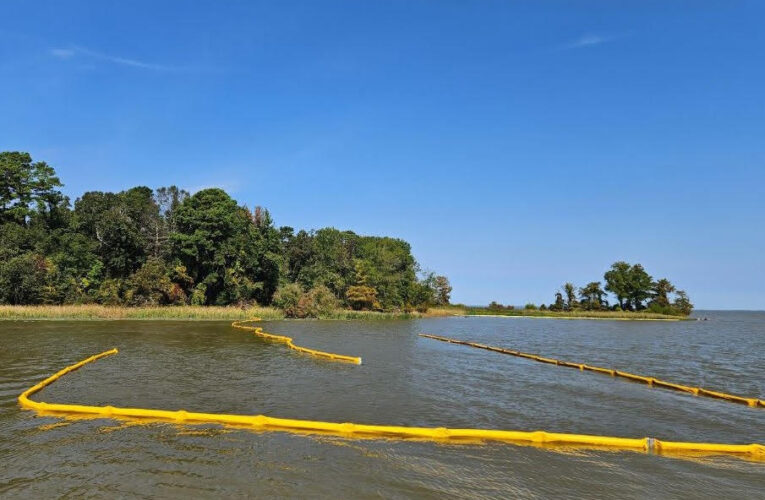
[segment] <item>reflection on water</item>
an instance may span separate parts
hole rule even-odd
[[[678,323],[544,320],[513,318],[459,318],[380,322],[266,322],[266,331],[291,335],[299,345],[363,356],[364,366],[330,363],[299,354],[216,322],[0,322],[0,495],[14,497],[73,495],[135,495],[215,497],[228,495],[353,497],[366,496],[549,497],[555,495],[595,497],[765,497],[765,464],[717,456],[684,460],[626,452],[549,449],[502,444],[458,445],[412,441],[360,440],[169,423],[142,424],[104,419],[66,420],[19,410],[15,400],[19,393],[62,367],[114,346],[121,354],[87,366],[59,380],[35,398],[51,402],[145,407],[394,425],[496,428],[735,443],[765,442],[765,411],[665,390],[417,337],[425,332],[586,362],[755,397],[765,398],[765,313],[705,313],[711,321]]]

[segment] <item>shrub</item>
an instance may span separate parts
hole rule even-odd
[[[677,297],[673,303],[673,308],[681,314],[688,316],[692,311],[694,306],[690,301],[685,291],[679,289],[676,293]]]
[[[326,286],[320,285],[315,287],[307,292],[303,292],[302,288],[297,283],[292,283],[279,288],[275,294],[273,302],[275,306],[283,309],[285,316],[292,318],[317,318],[323,315],[329,315],[337,308],[338,302],[335,296]]]
[[[191,305],[206,305],[206,300],[207,285],[203,283],[199,283],[193,290],[191,298]]]
[[[0,302],[6,302],[12,304],[38,304],[46,301],[51,292],[49,284],[53,268],[52,263],[39,254],[27,253],[12,258],[0,264]]]
[[[161,260],[157,259],[151,258],[137,271],[129,278],[127,285],[127,289],[125,293],[125,300],[129,305],[142,306],[155,306],[170,303],[169,297],[173,287],[164,264]]]
[[[531,303],[527,303],[524,308],[526,310],[537,310],[537,306],[535,304]]]
[[[513,310],[514,310],[514,306],[510,305],[505,306],[495,301],[493,301],[489,304],[488,309],[491,311]]]
[[[377,301],[377,291],[372,287],[361,285],[349,287],[346,293],[346,299],[353,310],[366,310],[378,308],[380,307]]]
[[[121,293],[123,286],[122,281],[118,279],[104,279],[96,292],[96,301],[101,304],[106,305],[118,305],[122,303]]]
[[[308,294],[310,297],[318,316],[331,314],[338,306],[338,301],[334,294],[324,285],[320,285],[313,288]]]
[[[170,288],[168,295],[168,303],[175,305],[181,305],[187,303],[187,296],[185,292],[181,286],[176,283],[173,283]]]
[[[300,300],[303,295],[303,291],[300,285],[291,282],[290,284],[284,285],[278,288],[273,297],[273,305],[283,310],[286,317],[300,317],[298,307]]]

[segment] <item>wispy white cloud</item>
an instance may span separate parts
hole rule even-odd
[[[79,46],[71,46],[69,47],[58,47],[50,49],[49,53],[54,57],[64,60],[78,57],[101,61],[114,64],[142,69],[158,71],[180,71],[186,68],[165,65],[111,55],[95,51]]]
[[[71,49],[59,48],[55,48],[50,50],[50,54],[57,58],[62,59],[67,59],[72,57],[75,55],[75,51]]]
[[[567,50],[578,49],[600,45],[614,40],[618,38],[614,36],[604,36],[592,34],[586,34],[575,40],[565,44],[559,47],[560,50]]]

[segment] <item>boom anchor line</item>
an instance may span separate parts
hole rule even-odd
[[[117,349],[111,349],[64,368],[23,392],[17,400],[23,408],[33,410],[42,415],[50,414],[96,418],[138,419],[185,424],[198,424],[209,423],[249,428],[264,431],[278,431],[302,434],[326,434],[355,439],[408,439],[455,443],[471,443],[491,441],[546,447],[553,447],[623,450],[684,456],[728,454],[756,460],[765,460],[765,446],[758,444],[733,444],[678,442],[664,441],[650,437],[633,438],[546,432],[463,428],[392,426],[277,418],[261,415],[206,413],[188,411],[122,407],[110,405],[94,406],[40,402],[33,401],[30,397],[65,375],[99,359],[118,353]],[[267,334],[257,327],[244,326],[241,322],[235,322],[232,326],[253,332],[262,337],[286,343],[291,348],[333,361],[342,361],[360,364],[361,359],[296,346],[289,337]]]
[[[751,407],[765,407],[765,400],[754,398],[749,398],[712,390],[672,383],[653,377],[638,375],[624,371],[544,357],[534,354],[511,349],[507,349],[488,345],[429,334],[418,334],[422,337],[453,344],[457,344],[524,358],[543,363],[579,369],[581,371],[589,371],[627,379],[654,387],[660,387],[688,393],[697,396],[704,396],[747,405]]]

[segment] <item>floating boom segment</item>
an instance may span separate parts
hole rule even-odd
[[[362,361],[361,357],[357,357],[338,354],[316,350],[296,345],[291,337],[273,334],[264,332],[262,328],[253,326],[245,325],[247,323],[261,321],[259,317],[250,320],[233,322],[231,326],[238,329],[251,331],[256,335],[267,340],[284,343],[291,349],[325,359],[341,362],[346,362],[361,365]]]
[[[628,372],[550,358],[542,357],[538,355],[515,350],[501,348],[482,344],[429,334],[420,334],[421,337],[432,339],[448,343],[464,345],[472,347],[524,358],[539,362],[574,368],[584,371],[596,372],[644,383],[650,386],[658,386],[699,396],[700,395],[729,401],[737,403],[746,404],[751,407],[765,407],[765,401],[757,398],[751,398],[679,384],[668,382],[657,378],[633,374]]]
[[[87,364],[116,353],[116,348],[88,358],[65,368],[23,392],[17,399],[22,407],[44,413],[59,413],[92,417],[149,419],[182,423],[210,423],[227,425],[246,426],[257,430],[331,434],[351,438],[417,439],[437,441],[460,442],[492,441],[527,444],[538,446],[560,446],[598,449],[602,448],[685,455],[692,454],[729,454],[748,457],[758,460],[765,459],[765,446],[758,444],[733,444],[678,442],[661,441],[654,438],[631,438],[546,432],[436,427],[438,428],[375,425],[278,418],[261,415],[244,415],[190,412],[185,410],[170,410],[120,407],[114,406],[93,406],[39,402],[33,401],[30,397],[63,376]]]

